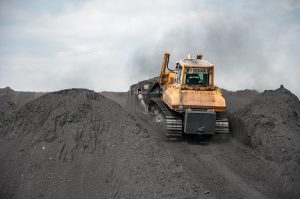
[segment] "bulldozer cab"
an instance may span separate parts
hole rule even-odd
[[[207,89],[205,90],[213,89],[214,85],[213,78],[213,72],[214,66],[210,63],[208,61],[196,59],[184,59],[179,61],[177,69],[178,74],[177,83],[181,84],[181,88],[184,89]]]
[[[215,89],[214,84],[214,65],[207,61],[202,59],[204,57],[197,54],[197,58],[190,58],[182,59],[176,63],[175,71],[168,68],[169,59],[170,53],[165,53],[161,71],[160,79],[159,84],[162,88],[166,89],[171,87],[175,87],[181,90],[194,90],[211,91]],[[166,72],[166,69],[169,69],[169,72]]]

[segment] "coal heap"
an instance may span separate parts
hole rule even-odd
[[[246,106],[231,114],[231,118],[230,118],[233,135],[260,154],[268,160],[272,161],[276,164],[280,165],[280,170],[274,173],[274,177],[277,183],[278,189],[284,189],[286,194],[290,194],[291,198],[299,195],[300,173],[300,103],[298,98],[288,90],[282,86],[275,90],[267,90],[256,96],[254,100]],[[298,193],[291,193],[292,190]]]
[[[15,91],[9,87],[5,87],[7,88],[0,88],[0,118],[3,118],[3,115],[14,110],[28,102],[34,99],[43,95],[45,93],[39,92],[25,92]]]
[[[192,190],[193,183],[198,183],[182,167],[176,160],[164,151],[148,133],[118,104],[92,91],[83,89],[69,89],[43,95],[8,113],[0,121],[0,198],[172,198],[176,197],[183,198],[203,197],[201,187],[198,187],[199,191]]]

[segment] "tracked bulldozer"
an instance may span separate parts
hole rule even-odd
[[[163,121],[165,122],[166,132],[166,136],[169,138],[179,138],[186,134],[209,135],[229,135],[229,127],[228,118],[226,115],[226,103],[220,89],[215,86],[214,79],[214,65],[203,59],[203,54],[198,54],[196,58],[191,58],[189,55],[188,58],[182,59],[177,62],[174,69],[168,68],[170,54],[165,52],[161,70],[160,77],[148,82],[147,81],[137,87],[137,88],[134,92],[147,111],[158,112],[163,116]]]

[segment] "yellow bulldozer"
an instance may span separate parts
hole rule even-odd
[[[228,117],[226,115],[226,103],[220,89],[215,86],[214,79],[214,65],[203,59],[203,54],[197,54],[196,58],[191,58],[190,54],[188,58],[182,59],[177,62],[175,68],[171,69],[168,67],[170,54],[165,52],[159,80],[150,84],[144,85],[138,89],[137,93],[148,110],[155,110],[161,112],[164,118],[166,129],[166,136],[169,138],[179,138],[186,134],[209,135],[219,134],[228,135],[229,129]]]

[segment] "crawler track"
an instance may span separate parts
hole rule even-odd
[[[218,134],[229,134],[229,123],[228,116],[222,113],[217,113],[216,122],[215,133]]]
[[[182,115],[176,112],[171,110],[164,102],[161,98],[151,98],[152,104],[156,104],[164,115],[165,116],[166,130],[166,136],[169,138],[180,138],[182,137],[183,127],[183,120]],[[229,126],[228,117],[223,113],[217,113],[216,124],[215,133],[218,135],[223,135],[227,136],[229,133]]]
[[[165,104],[163,100],[159,98],[153,98],[152,101],[153,102],[158,106],[164,115],[165,116],[166,130],[166,136],[169,138],[180,138],[182,137],[183,127],[183,123],[182,116],[179,114],[169,109],[169,107]]]

